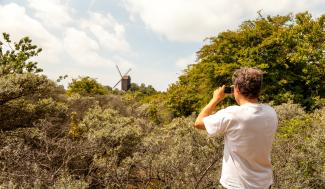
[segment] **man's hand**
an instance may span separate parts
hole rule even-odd
[[[225,96],[224,90],[225,86],[224,84],[223,86],[218,88],[214,91],[212,100],[216,102],[220,102]]]
[[[226,96],[224,92],[225,85],[221,86],[223,87],[220,87],[214,91],[213,96],[213,97],[207,105],[202,109],[195,122],[195,127],[197,127],[199,129],[205,129],[204,122],[203,123],[203,118],[209,116],[213,111],[218,103]]]

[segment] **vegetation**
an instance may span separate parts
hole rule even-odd
[[[307,12],[291,16],[261,17],[253,21],[244,22],[238,31],[228,31],[210,39],[211,43],[204,46],[198,53],[199,63],[188,67],[177,83],[173,84],[166,93],[158,92],[151,86],[133,84],[130,91],[124,93],[111,90],[88,76],[73,80],[66,91],[55,83],[41,74],[36,62],[28,63],[31,57],[37,55],[40,50],[24,37],[20,46],[3,53],[7,47],[0,45],[0,171],[0,188],[218,188],[223,150],[223,137],[208,138],[206,133],[193,128],[195,113],[210,99],[212,90],[222,83],[229,83],[233,70],[241,66],[257,66],[265,71],[265,90],[261,100],[269,102],[277,111],[279,118],[279,127],[273,147],[272,159],[274,170],[274,188],[323,188],[325,184],[325,143],[324,56],[324,16],[313,20]],[[0,44],[11,43],[9,35],[4,33],[5,40]],[[221,106],[233,103],[233,99],[229,98]]]
[[[72,79],[72,80],[71,84],[70,82],[67,91],[67,95],[71,96],[72,94],[87,95],[103,95],[108,94],[109,88],[103,86],[94,79],[88,76],[84,77],[79,77],[79,79]]]
[[[302,105],[309,110],[316,108],[317,98],[325,96],[325,34],[324,30],[325,24],[325,14],[316,19],[312,19],[312,16],[308,12],[295,15],[268,17],[260,17],[255,20],[245,22],[235,31],[228,31],[220,33],[217,37],[208,38],[210,43],[203,46],[197,54],[198,63],[188,67],[183,75],[179,77],[179,81],[172,85],[169,89],[168,101],[175,115],[182,115],[187,116],[194,112],[198,112],[209,99],[209,95],[218,86],[231,83],[231,76],[235,69],[246,66],[260,68],[265,72],[263,81],[264,89],[260,100],[266,102],[273,101],[274,104],[280,104],[289,100]]]
[[[5,33],[3,33],[3,40],[0,41],[0,59],[1,57],[0,66],[0,76],[1,76],[13,73],[19,73],[19,74],[28,72],[31,73],[37,73],[42,71],[43,70],[37,67],[37,62],[30,61],[30,57],[31,58],[38,55],[42,50],[41,48],[37,48],[37,46],[36,45],[32,45],[32,41],[29,37],[25,37],[21,39],[18,43],[12,43],[9,34]]]

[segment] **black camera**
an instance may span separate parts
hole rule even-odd
[[[225,86],[224,91],[224,93],[231,94],[233,93],[234,89],[234,87],[232,86]]]

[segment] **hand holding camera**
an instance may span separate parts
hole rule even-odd
[[[223,86],[216,89],[213,94],[213,100],[217,101],[221,101],[226,95],[230,95],[233,94],[234,88],[233,86],[227,86],[223,85]]]
[[[231,86],[225,86],[224,89],[224,93],[229,94],[233,94],[234,90],[234,86],[233,85]]]

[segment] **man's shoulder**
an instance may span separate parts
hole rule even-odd
[[[236,114],[237,111],[238,113],[239,107],[240,106],[234,105],[233,106],[229,106],[225,108],[221,109],[213,114],[208,117],[210,117],[215,119],[216,118],[224,118],[222,119],[228,118],[233,116],[230,115]]]
[[[235,115],[240,116],[242,112],[243,114],[251,112],[246,110],[248,109],[246,108],[252,108],[252,107],[258,110],[262,110],[263,112],[267,112],[268,114],[272,114],[276,115],[276,112],[274,108],[267,104],[257,104],[253,106],[242,106],[236,105],[228,106],[228,107],[221,110],[220,109],[220,113],[230,115]]]
[[[231,115],[233,114],[238,115],[238,113],[245,112],[247,112],[246,106],[232,105],[218,111],[218,113]],[[269,112],[270,113],[276,114],[276,112],[274,108],[267,104],[257,104],[257,106],[252,106],[255,108],[259,107],[258,109]]]
[[[265,109],[271,113],[276,115],[277,114],[274,108],[271,106],[267,104],[262,104],[265,108]]]
[[[227,113],[231,113],[240,111],[240,106],[236,105],[231,105],[233,106],[229,106],[221,110],[224,112]]]
[[[220,114],[224,115],[226,117],[232,117],[232,115],[236,115],[237,113],[241,111],[240,106],[236,105],[232,105],[218,111],[217,113]]]

